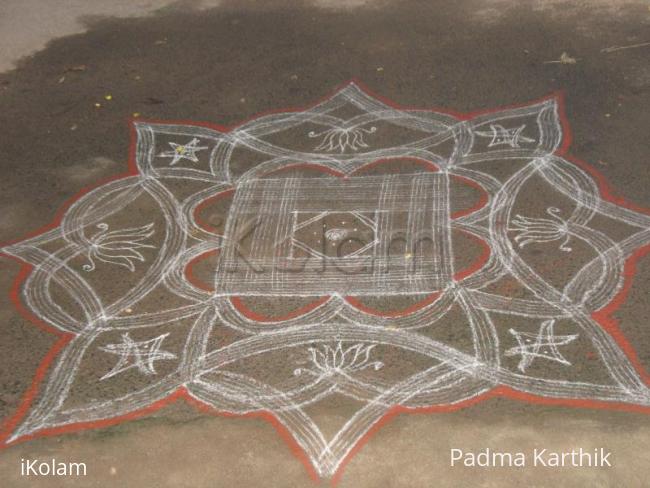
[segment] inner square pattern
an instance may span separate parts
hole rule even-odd
[[[433,292],[447,285],[453,273],[451,260],[450,233],[449,176],[439,173],[426,172],[412,175],[393,175],[335,178],[256,179],[237,187],[225,232],[226,241],[216,273],[215,290],[218,295],[294,295],[298,289],[301,294],[319,296],[333,293],[360,295],[390,295]],[[456,197],[462,199],[464,193],[456,192]]]

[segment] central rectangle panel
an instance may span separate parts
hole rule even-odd
[[[268,179],[255,179],[240,184],[237,188],[226,226],[224,247],[221,252],[215,278],[215,292],[219,295],[323,296],[337,293],[343,295],[395,295],[433,292],[445,286],[451,278],[452,268],[449,248],[450,219],[448,186],[445,174],[425,173],[340,178],[334,177]]]

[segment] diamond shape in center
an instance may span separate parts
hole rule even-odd
[[[375,212],[332,212],[325,210],[319,213],[294,211],[294,223],[292,235],[291,256],[295,258],[305,258],[309,256],[320,258],[339,258],[371,255],[377,242],[376,235],[376,219]]]

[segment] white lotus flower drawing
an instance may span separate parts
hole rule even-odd
[[[368,144],[364,141],[364,134],[371,134],[377,131],[375,126],[368,128],[353,127],[347,128],[338,127],[319,132],[312,131],[307,135],[311,138],[323,137],[322,141],[315,149],[315,151],[325,151],[330,152],[338,150],[342,153],[347,149],[353,151],[357,151],[361,148],[369,148]]]
[[[514,238],[521,249],[532,242],[539,243],[550,242],[565,239],[560,245],[559,249],[565,252],[569,252],[573,249],[566,245],[571,237],[566,220],[559,216],[560,210],[555,207],[548,207],[547,212],[551,218],[534,218],[524,217],[518,214],[511,221],[510,231],[520,232]]]
[[[84,271],[91,271],[95,270],[96,266],[95,260],[128,268],[131,272],[135,271],[135,265],[134,261],[144,262],[145,260],[141,250],[147,248],[155,248],[155,246],[142,242],[148,239],[154,234],[153,223],[138,227],[109,231],[109,225],[105,223],[101,223],[96,226],[99,230],[95,235],[90,238],[90,244],[87,256],[89,263],[83,266]]]
[[[360,371],[371,367],[375,370],[381,369],[384,364],[380,361],[370,361],[370,355],[376,344],[368,345],[360,343],[351,346],[344,349],[342,343],[340,342],[334,347],[325,344],[322,348],[309,348],[310,360],[315,369],[305,368],[299,368],[294,370],[294,374],[298,376],[305,372],[318,376],[332,375],[336,373],[345,373],[347,374]]]

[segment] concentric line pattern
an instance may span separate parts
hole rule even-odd
[[[564,156],[560,100],[555,97],[521,107],[468,116],[396,107],[374,98],[352,82],[310,109],[264,115],[231,129],[199,125],[135,122],[134,174],[102,185],[85,194],[67,209],[59,224],[44,233],[1,249],[33,267],[22,285],[22,301],[33,314],[63,337],[39,394],[30,395],[9,425],[5,444],[77,426],[95,426],[151,409],[181,395],[219,411],[237,414],[268,412],[292,435],[320,477],[332,477],[369,429],[397,407],[407,409],[463,406],[494,393],[592,406],[628,406],[646,411],[650,404],[647,376],[617,325],[606,316],[624,291],[626,261],[650,241],[650,216],[604,199],[592,174]],[[386,233],[401,221],[407,245],[418,231],[430,231],[430,252],[417,257],[421,266],[410,276],[402,263],[392,275],[362,277],[329,270],[320,278],[314,271],[284,276],[275,266],[259,277],[247,270],[233,278],[223,269],[236,258],[239,239],[251,238],[240,254],[258,264],[303,254],[343,267],[386,256]],[[360,295],[389,296],[428,295],[427,299],[399,313],[378,313],[349,297],[357,287]],[[250,300],[312,297],[312,302],[277,319],[242,308],[240,294]],[[324,239],[335,243],[355,232],[370,236],[368,243],[343,256],[331,256],[309,240],[311,225],[328,227]],[[309,409],[332,399],[345,398],[357,407],[345,423],[323,433],[324,420]],[[466,273],[457,269],[464,254],[454,243],[459,232],[489,247],[489,257]],[[201,222],[197,216],[202,205],[228,197],[233,201],[222,232]],[[403,174],[363,175],[367,168],[387,161],[420,161],[424,169]],[[215,256],[214,289],[197,285],[188,269]],[[459,178],[487,194],[484,205],[468,209],[468,196],[453,189]],[[451,329],[468,331],[469,348],[444,335]],[[570,274],[561,280],[538,260],[540,256]],[[267,222],[247,229],[241,216],[260,214]],[[308,166],[318,177],[291,172],[298,166]],[[503,284],[506,279],[522,292],[513,296]]]

